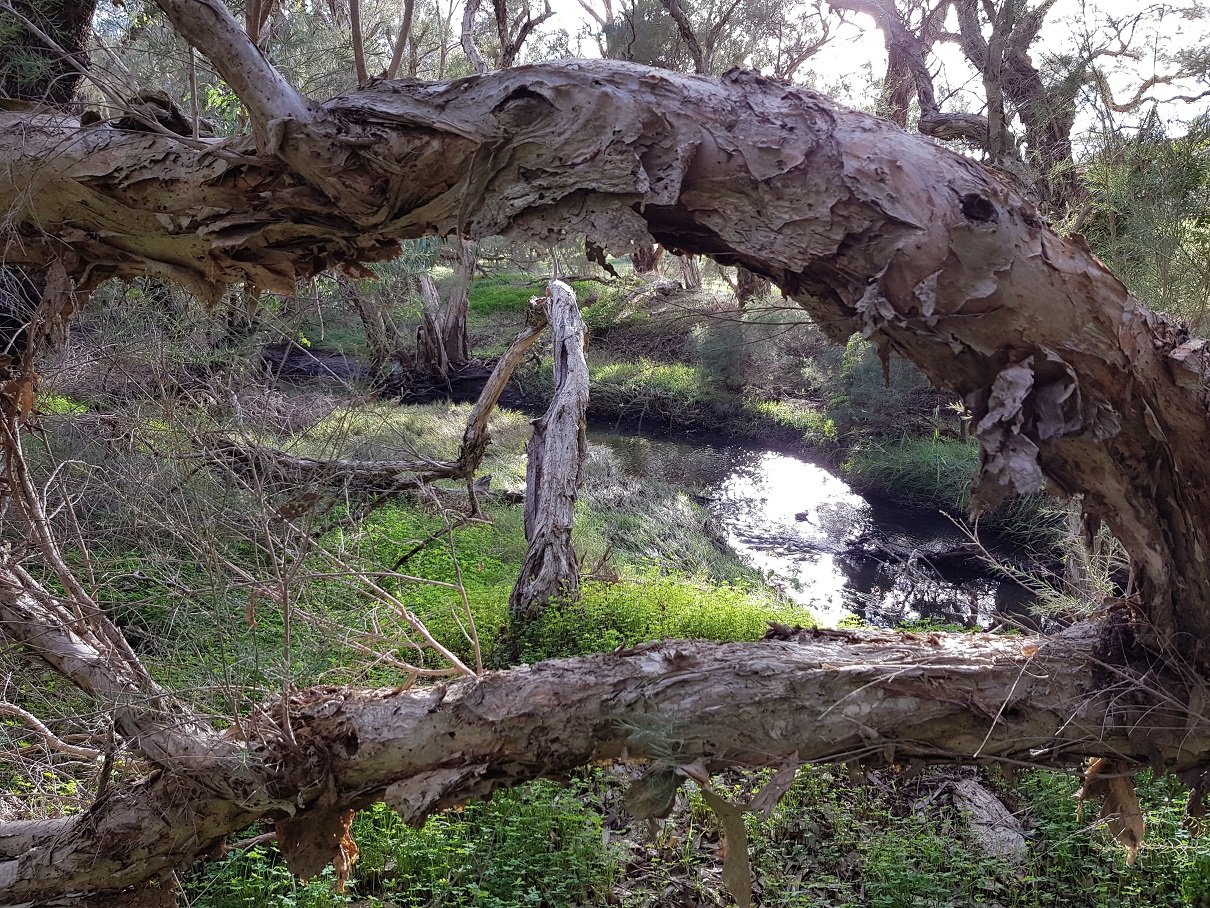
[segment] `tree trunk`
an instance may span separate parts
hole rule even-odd
[[[452,238],[447,244],[453,259],[453,273],[443,319],[441,335],[450,368],[459,369],[469,363],[469,349],[467,319],[469,312],[469,295],[478,261],[477,244],[466,239]]]
[[[465,476],[472,477],[482,460],[489,442],[488,420],[515,369],[525,357],[536,342],[547,325],[548,314],[543,298],[531,298],[527,312],[525,327],[515,338],[498,361],[483,388],[469,416],[460,449],[459,464]]]
[[[762,299],[771,292],[771,282],[766,278],[742,266],[736,268],[736,284],[735,295],[737,304],[741,309],[745,308],[750,301]]]
[[[420,288],[424,311],[424,324],[418,329],[417,344],[417,365],[427,372],[445,378],[451,370],[457,370],[469,363],[469,346],[467,322],[469,311],[469,295],[477,262],[477,244],[454,237],[447,240],[443,255],[453,263],[453,272],[444,306],[430,274],[419,275]]]
[[[587,446],[585,416],[589,395],[589,379],[586,358],[587,332],[572,288],[560,281],[551,281],[547,295],[547,313],[552,335],[554,366],[554,390],[546,414],[533,422],[533,434],[527,447],[526,494],[524,525],[528,546],[519,577],[509,599],[510,633],[515,637],[518,630],[535,619],[553,598],[575,598],[579,588],[579,565],[572,538],[576,502]]]
[[[652,761],[668,770],[700,760],[711,772],[733,767],[858,760],[870,766],[917,759],[1068,768],[1097,753],[1176,772],[1203,767],[1210,758],[1210,726],[1200,711],[1182,704],[1204,702],[1209,692],[1200,676],[1129,661],[1134,641],[1122,626],[1105,638],[1096,625],[1082,625],[1053,638],[821,630],[753,644],[669,641],[614,653],[553,661],[423,690],[306,690],[292,697],[287,710],[271,706],[262,716],[289,715],[296,747],[266,720],[244,722],[242,732],[264,742],[244,755],[251,779],[243,800],[225,799],[182,773],[163,773],[101,800],[84,814],[54,820],[0,824],[0,904],[80,904],[81,894],[114,892],[218,851],[225,838],[255,821],[291,818],[314,836],[317,851],[332,814],[384,799],[414,825],[436,811],[523,781],[621,757]],[[222,745],[243,748],[234,730],[221,736]],[[338,837],[328,840],[326,856],[335,856]]]
[[[397,329],[381,306],[361,293],[355,281],[344,275],[338,275],[338,282],[350,307],[356,312],[362,324],[367,346],[370,353],[371,369],[377,382],[387,378],[402,346],[402,339]]]
[[[425,272],[417,277],[423,308],[423,323],[417,330],[417,367],[429,373],[442,378],[447,377],[450,367],[448,352],[445,345],[442,328],[444,321],[439,293],[431,274]]]
[[[635,273],[639,275],[657,275],[665,251],[662,246],[651,244],[639,244],[634,247],[630,254]]]
[[[680,254],[678,258],[681,272],[683,285],[686,290],[700,290],[702,286],[702,279],[700,266],[695,255],[691,254]]]
[[[77,294],[62,262],[55,261],[47,268],[0,265],[0,415],[27,415],[32,408],[36,397],[37,374],[34,369],[35,356],[58,345],[65,337],[69,320],[76,308],[87,299],[87,294]]]
[[[253,335],[257,329],[261,291],[255,287],[245,287],[240,290],[228,295],[221,310],[217,314],[217,335],[213,342],[214,348],[222,350],[233,348]]]
[[[1014,4],[1003,4],[987,37],[980,11],[985,8],[973,0],[958,0],[954,5],[959,27],[958,44],[972,65],[982,76],[987,87],[989,104],[1000,106],[989,118],[990,152],[1007,139],[1007,126],[1003,121],[1003,97],[1011,102],[1025,128],[1024,143],[1032,172],[1030,182],[1044,203],[1061,217],[1082,195],[1074,162],[1070,135],[1075,121],[1075,98],[1084,83],[1074,78],[1059,79],[1048,85],[1034,64],[1029,51],[1040,30],[1052,4],[1040,4],[1029,10]],[[1005,159],[1007,150],[1000,146],[1001,161]]]
[[[95,0],[60,0],[52,4],[22,0],[12,0],[12,10],[33,25],[42,35],[32,32],[16,15],[0,11],[0,98],[64,105],[71,101],[89,63],[86,47],[89,41],[91,20],[95,9]],[[48,46],[47,38],[58,47]]]

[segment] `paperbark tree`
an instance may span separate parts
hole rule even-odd
[[[424,323],[417,331],[417,363],[419,367],[443,378],[452,370],[462,369],[469,361],[469,345],[467,323],[470,290],[477,263],[477,243],[452,236],[445,245],[444,255],[452,264],[452,274],[443,305],[436,284],[431,275],[426,273],[419,276],[420,293],[424,309]]]
[[[640,244],[632,248],[630,256],[636,274],[658,276],[659,268],[664,256],[665,250],[658,245]]]
[[[869,16],[882,34],[888,56],[880,107],[887,117],[906,127],[912,99],[919,103],[919,131],[940,140],[960,141],[985,153],[988,162],[1012,174],[1058,217],[1081,205],[1083,191],[1073,156],[1071,132],[1075,122],[1077,97],[1086,86],[1095,86],[1107,109],[1122,113],[1155,101],[1149,93],[1157,86],[1197,84],[1194,70],[1180,54],[1168,55],[1159,47],[1146,48],[1143,25],[1149,18],[1173,14],[1171,8],[1140,8],[1116,20],[1107,16],[1100,26],[1075,39],[1072,52],[1047,55],[1048,70],[1034,61],[1040,54],[1030,52],[1048,18],[1055,14],[1055,0],[983,0],[829,0],[832,11],[859,13]],[[983,84],[985,109],[980,113],[946,110],[938,99],[929,63],[938,42],[955,42]],[[1106,77],[1098,68],[1105,59],[1149,60],[1158,70],[1149,76],[1139,75],[1134,96],[1120,103],[1113,99]],[[1182,97],[1190,102],[1205,96],[1198,86]],[[951,10],[958,25],[958,32],[945,31]]]
[[[675,642],[503,672],[452,685],[405,691],[305,690],[229,732],[214,732],[154,688],[69,583],[53,596],[9,564],[0,587],[0,633],[52,665],[122,717],[120,732],[160,768],[141,783],[110,790],[81,816],[0,825],[0,904],[152,897],[146,885],[182,863],[214,855],[226,836],[258,818],[282,822],[290,865],[307,872],[337,853],[344,813],[384,797],[412,820],[494,788],[606,758],[701,761],[710,768],[834,759],[1003,761],[1059,767],[1098,753],[1200,778],[1210,757],[1204,674],[1210,637],[1210,431],[1206,343],[1140,306],[1085,246],[1052,233],[1028,201],[981,165],[809,91],[740,71],[716,80],[597,60],[518,68],[447,84],[381,83],[322,104],[294,92],[217,0],[159,0],[164,11],[240,95],[251,116],[252,136],[218,141],[80,125],[76,117],[49,109],[0,109],[0,206],[6,213],[8,262],[46,274],[39,326],[69,311],[75,297],[113,276],[156,273],[209,297],[236,281],[288,292],[299,277],[394,256],[397,240],[434,232],[505,233],[542,242],[579,231],[615,244],[636,238],[743,266],[774,281],[838,341],[858,330],[966,399],[983,452],[975,502],[986,506],[1010,491],[1080,492],[1089,520],[1105,520],[1131,553],[1136,593],[1098,621],[1053,638],[826,633],[746,646]],[[9,410],[20,413],[31,382],[25,371],[2,387]]]
[[[575,598],[579,588],[579,564],[572,538],[577,497],[584,460],[587,454],[586,413],[589,397],[589,373],[586,358],[588,333],[572,288],[558,280],[551,283],[546,296],[547,316],[552,336],[554,389],[546,414],[533,421],[533,433],[527,448],[526,493],[524,521],[527,550],[518,580],[509,599],[510,631],[516,635],[556,597]]]

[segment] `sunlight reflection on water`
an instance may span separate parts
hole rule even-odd
[[[927,559],[970,542],[964,532],[942,515],[867,500],[826,469],[795,456],[732,444],[692,444],[598,431],[592,441],[609,447],[627,473],[640,478],[651,476],[698,492],[726,543],[752,566],[766,574],[790,599],[808,608],[822,624],[831,625],[854,613],[874,624],[894,626],[905,620],[927,618],[974,627],[991,625],[1000,609],[1018,613],[1025,598],[1021,589],[982,572],[947,582],[928,567]]]

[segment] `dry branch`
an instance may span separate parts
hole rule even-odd
[[[587,331],[572,288],[559,280],[550,282],[545,304],[553,338],[553,365],[554,389],[546,414],[532,422],[533,432],[527,448],[526,491],[524,521],[527,550],[517,582],[509,597],[509,614],[515,630],[538,614],[553,599],[562,595],[573,599],[578,594],[579,566],[572,540],[577,495],[587,450],[586,411],[589,398],[589,373],[586,359]]]

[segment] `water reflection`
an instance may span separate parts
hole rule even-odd
[[[824,468],[795,456],[736,445],[693,444],[595,432],[592,441],[610,447],[623,470],[633,476],[658,478],[697,491],[725,542],[754,567],[762,571],[793,600],[809,608],[824,624],[834,624],[852,613],[878,625],[893,626],[910,619],[926,618],[984,628],[1002,616],[1025,617],[1029,595],[1015,584],[989,576],[981,561],[969,556],[969,538],[947,518],[866,499]]]

